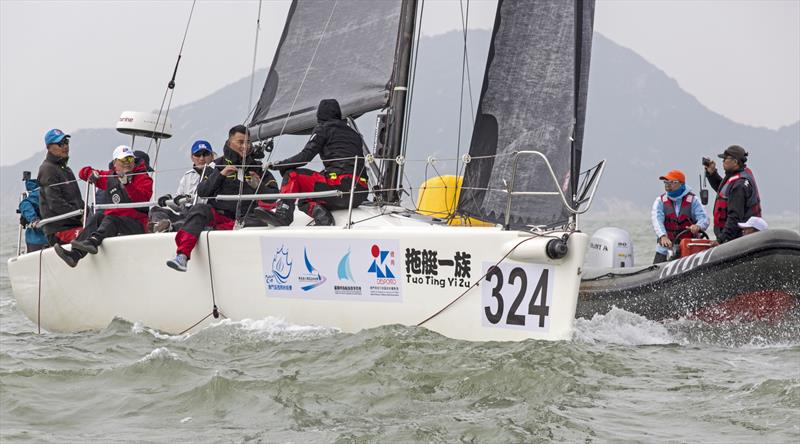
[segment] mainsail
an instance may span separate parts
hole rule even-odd
[[[321,1],[295,1],[291,5],[286,25],[250,126],[251,135],[255,141],[281,134],[300,132],[312,128],[316,123],[316,108],[321,98],[337,98],[344,115],[357,115],[384,107],[387,103],[397,41],[402,1],[341,0]]]
[[[459,206],[460,213],[496,223],[505,223],[508,194],[504,192],[512,182],[512,165],[517,151],[533,150],[541,152],[548,158],[567,200],[571,204],[576,176],[579,171],[582,147],[594,10],[594,0],[541,0],[534,2],[500,1],[498,6],[493,33],[470,150],[471,162],[467,164]],[[567,222],[569,215],[558,195],[540,196],[513,196],[509,227],[519,229],[532,225],[554,226]],[[520,155],[513,191],[558,191],[544,161],[536,156]]]

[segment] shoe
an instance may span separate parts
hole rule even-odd
[[[151,228],[151,233],[161,233],[170,231],[171,227],[170,220],[164,219],[154,222]]]
[[[183,254],[177,254],[175,258],[167,261],[166,264],[169,267],[177,271],[184,272],[187,270],[188,260],[187,256]]]
[[[293,216],[294,208],[287,205],[283,206],[279,206],[274,212],[259,207],[254,210],[254,214],[260,219],[271,226],[278,227],[291,225],[293,221]]]
[[[93,236],[83,241],[76,240],[71,242],[73,250],[81,251],[92,254],[97,254],[98,251],[97,246],[99,243]]]
[[[317,204],[312,210],[312,214],[311,215],[314,221],[316,226],[331,226],[336,224],[332,215],[328,209],[321,205]]]
[[[56,244],[54,247],[55,252],[59,258],[61,258],[69,267],[74,268],[77,266],[79,259],[74,256],[71,252],[64,249],[60,244]]]

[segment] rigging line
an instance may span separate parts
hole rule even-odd
[[[464,38],[464,66],[466,67],[467,85],[469,96],[472,123],[474,127],[475,119],[475,114],[471,84],[471,76],[469,66],[469,60],[467,47],[467,43],[469,12],[470,0],[467,0],[466,14],[465,15],[462,7],[462,26]]]
[[[206,241],[207,251],[210,282],[211,293],[212,299],[212,307],[213,305],[212,313],[215,319],[219,318],[220,313],[216,304],[215,297],[214,285],[213,276],[213,272],[211,260],[211,255],[210,240],[209,236],[211,230],[206,230]],[[223,315],[223,317],[227,317]]]
[[[39,250],[39,259],[38,282],[38,290],[37,313],[37,334],[41,334],[41,301],[42,279],[42,256],[45,248]]]
[[[463,0],[460,0],[459,3],[461,12],[461,16],[463,37],[462,67],[461,78],[459,106],[457,139],[456,168],[456,179],[460,168],[460,153],[462,133],[464,84],[465,78],[465,72],[468,72],[467,63],[467,29],[469,14],[469,0],[467,2],[466,15],[463,6]],[[471,87],[469,91],[470,97],[470,101],[473,130],[474,132],[474,110],[472,109],[471,92]],[[453,192],[453,202],[457,206],[456,198],[458,194],[459,187],[455,186]],[[469,78],[467,80],[469,84]]]
[[[477,280],[468,288],[453,300],[436,312],[416,325],[417,326],[421,326],[439,315],[472,290],[483,281],[492,269],[498,266],[518,247],[525,242],[541,237],[550,237],[559,238],[556,236],[543,235],[534,233],[533,235],[519,242],[513,247],[496,263],[492,266],[488,268],[486,273]]]
[[[303,87],[318,52],[318,50],[326,34],[329,25],[336,9],[339,0],[335,0],[330,14],[326,22],[308,65],[305,70],[303,77],[281,128],[280,133],[275,137],[279,137],[283,135],[289,119],[296,105],[296,102]],[[265,164],[270,161],[273,154],[278,147],[279,141],[276,141],[272,149],[264,162]],[[243,223],[252,208],[252,201],[243,216]],[[261,175],[257,190],[261,185],[265,175]],[[238,215],[238,203],[237,205],[237,217]],[[240,196],[242,191],[240,186]]]
[[[189,15],[180,47],[177,59],[173,72],[172,77],[165,91],[154,128],[154,132],[158,126],[166,99],[169,91],[174,90],[175,84],[175,80],[178,68],[182,55],[182,53],[188,34],[189,27],[193,16],[193,12],[196,4],[196,0],[193,0]],[[146,152],[148,155],[152,146],[153,140],[151,137]],[[156,150],[160,147],[160,139],[158,139]],[[162,132],[166,122],[166,115],[164,123],[162,126]],[[170,105],[172,99],[170,96]]]
[[[289,119],[295,107],[297,100],[306,80],[318,52],[318,50],[326,34],[329,25],[336,9],[339,0],[335,0],[330,14],[326,22],[319,39],[316,44],[315,48],[310,61],[306,68],[302,79],[286,117],[278,137],[283,135]]]
[[[251,73],[250,88],[248,98],[248,109],[252,108],[252,103],[254,83],[255,78],[254,77],[257,55],[258,39],[260,28],[260,20],[262,8],[262,0],[259,0],[258,11],[255,36],[253,57]]]

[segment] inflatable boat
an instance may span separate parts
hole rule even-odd
[[[800,315],[800,235],[795,230],[772,229],[745,236],[730,242],[661,264],[635,267],[609,268],[583,268],[576,317],[590,318],[595,314],[603,314],[615,307],[655,320],[686,317],[712,322],[731,320],[779,320]],[[590,243],[590,249],[594,247],[605,248],[603,244]],[[615,254],[612,247],[612,256],[625,257],[622,253]]]

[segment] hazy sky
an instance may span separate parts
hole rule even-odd
[[[0,164],[12,164],[43,148],[43,133],[54,126],[69,132],[90,127],[113,127],[122,110],[158,110],[175,62],[192,3],[188,1],[28,1],[0,0]],[[677,80],[682,87],[712,109],[740,123],[775,128],[800,120],[800,1],[714,1],[598,0],[594,29],[618,43],[632,49]],[[189,103],[251,73],[257,1],[204,1],[197,2],[184,50],[172,106]],[[266,67],[274,52],[289,3],[285,1],[264,1],[256,67]],[[461,28],[458,0],[426,0],[423,33],[431,35]],[[489,28],[493,21],[494,1],[470,1],[470,27]]]

